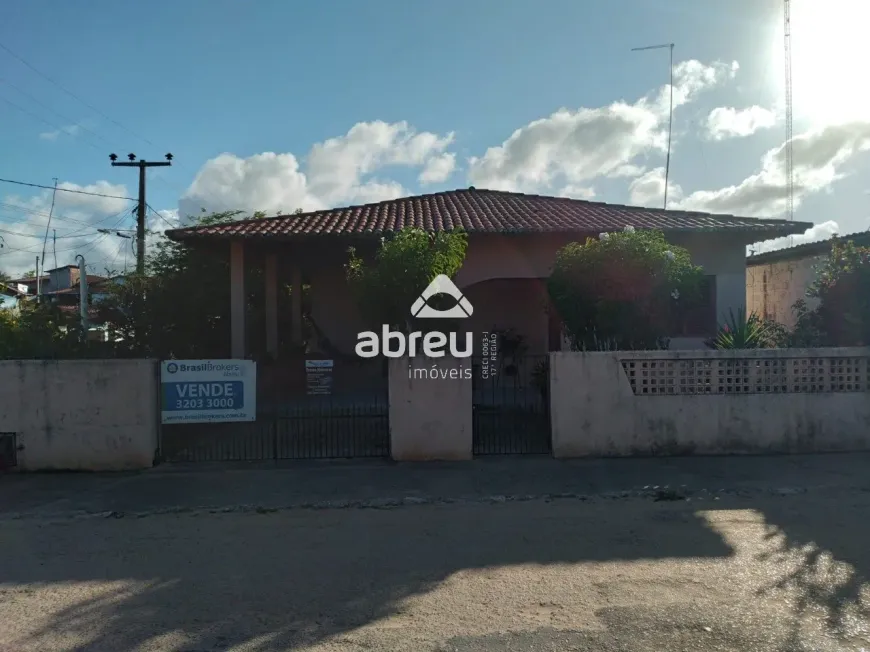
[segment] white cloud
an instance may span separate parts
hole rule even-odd
[[[456,159],[455,154],[447,151],[446,153],[430,158],[425,167],[418,177],[419,182],[424,185],[435,183],[441,183],[447,180],[451,175],[455,169]]]
[[[659,167],[649,171],[632,181],[629,187],[630,200],[633,205],[660,208],[663,204],[665,181],[665,167]],[[672,202],[679,201],[682,194],[682,189],[669,181],[668,188],[669,208]]]
[[[744,109],[738,109],[730,107],[719,107],[712,110],[706,120],[707,137],[716,140],[723,140],[729,138],[739,138],[749,136],[762,129],[773,127],[776,123],[776,115],[773,111],[756,105]]]
[[[408,195],[408,191],[399,183],[391,181],[383,181],[372,180],[352,188],[351,193],[354,198],[354,203],[362,204],[373,203],[397,198]]]
[[[178,209],[165,209],[156,211],[148,211],[146,218],[146,230],[155,234],[162,234],[165,230],[182,227]]]
[[[609,173],[607,176],[611,178],[633,178],[642,175],[646,170],[644,167],[631,164],[626,164],[618,167]]]
[[[805,196],[827,189],[836,180],[844,175],[839,169],[859,152],[870,149],[870,121],[857,121],[843,124],[831,125],[799,135],[793,141],[794,191],[795,206],[799,205]],[[738,184],[711,191],[704,190],[693,192],[680,202],[679,208],[720,213],[740,214],[746,216],[772,217],[783,214],[787,207],[787,191],[785,163],[786,153],[785,144],[768,151],[762,158],[760,171],[748,177]]]
[[[758,243],[749,248],[756,253],[760,253],[813,242],[825,240],[829,239],[840,232],[837,222],[833,221],[827,221],[823,223],[815,225],[803,233],[789,237],[782,237]]]
[[[306,157],[304,171],[293,153],[260,153],[244,159],[229,153],[222,154],[204,165],[178,204],[182,215],[199,214],[201,207],[208,210],[279,211],[291,212],[296,209],[315,210],[344,204],[365,203],[394,198],[409,194],[399,183],[371,178],[373,173],[390,166],[424,168],[421,177],[434,180],[447,169],[447,160],[453,161],[453,155],[445,151],[454,139],[452,132],[442,136],[429,132],[418,132],[405,122],[391,123],[376,121],[355,124],[345,135],[315,144]]]
[[[536,120],[518,129],[499,146],[489,148],[483,156],[470,159],[469,177],[473,185],[484,188],[532,192],[548,189],[559,178],[573,185],[601,176],[630,176],[643,170],[634,162],[636,158],[656,150],[666,150],[666,126],[669,103],[669,87],[665,86],[652,95],[640,99],[633,103],[619,102],[600,108],[561,109],[548,117]],[[715,63],[709,66],[692,60],[682,62],[674,68],[674,105],[679,106],[693,100],[697,94],[726,80],[736,72],[736,64]]]
[[[130,195],[126,186],[97,180],[94,184],[82,185],[67,182],[59,183],[46,245],[45,270],[55,266],[55,250],[58,265],[74,264],[76,254],[84,254],[90,273],[102,273],[106,265],[119,251],[122,244],[114,232],[120,229],[132,229],[134,221],[130,212],[134,203],[129,200],[64,192],[64,189],[126,197]],[[52,190],[45,190],[29,197],[7,195],[2,198],[3,210],[0,226],[5,245],[0,251],[0,270],[15,275],[34,269],[36,256],[41,256],[51,204]],[[110,234],[98,233],[99,228],[110,229]],[[56,244],[52,238],[55,230],[57,235]]]
[[[81,126],[77,124],[65,126],[57,130],[39,133],[39,138],[43,140],[52,141],[56,140],[60,135],[64,134],[75,137],[81,130]]]
[[[570,184],[562,188],[558,195],[558,196],[567,198],[585,200],[590,200],[596,197],[596,193],[594,187],[574,185]]]

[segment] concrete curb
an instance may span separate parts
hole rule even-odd
[[[0,523],[11,521],[63,521],[99,518],[134,519],[164,515],[202,515],[236,513],[248,513],[263,514],[306,510],[393,509],[417,506],[432,506],[494,504],[514,502],[550,502],[560,500],[585,501],[611,501],[637,499],[646,499],[654,501],[717,501],[720,497],[789,496],[807,493],[808,489],[803,487],[709,489],[691,490],[685,487],[673,488],[666,486],[647,486],[637,489],[605,492],[594,494],[562,493],[501,495],[454,497],[420,497],[412,496],[354,500],[345,499],[314,501],[304,501],[282,505],[245,504],[222,506],[174,506],[134,512],[98,511],[76,511],[45,512],[37,510],[28,512],[10,513],[0,516]],[[859,487],[849,488],[836,484],[835,489],[867,490]],[[827,488],[814,486],[814,490]]]

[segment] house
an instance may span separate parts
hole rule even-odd
[[[365,329],[345,279],[348,246],[372,252],[383,234],[414,226],[434,232],[463,228],[469,235],[467,259],[454,280],[475,309],[465,325],[474,332],[511,329],[524,336],[530,355],[562,348],[561,326],[549,307],[546,285],[557,251],[566,244],[627,227],[662,230],[670,241],[689,250],[695,262],[706,270],[708,305],[671,340],[673,348],[700,348],[730,311],[746,307],[746,246],[755,242],[804,232],[811,224],[794,222],[635,207],[571,199],[469,188],[343,208],[166,231],[168,239],[229,252],[232,336],[231,355],[245,358],[244,266],[259,263],[265,267],[266,348],[274,357],[278,355],[277,273],[282,266],[292,281],[292,341],[302,343],[302,284],[310,285],[310,319],[336,350],[352,355],[359,331]]]
[[[750,314],[754,312],[765,318],[773,320],[789,328],[794,328],[796,320],[792,308],[799,299],[806,300],[808,309],[817,308],[817,301],[806,297],[807,290],[816,279],[816,268],[830,253],[833,240],[825,240],[752,255],[747,258],[746,291],[746,311]],[[841,237],[837,241],[851,241],[857,246],[870,246],[870,230]]]
[[[39,293],[44,301],[55,305],[65,314],[76,315],[80,314],[80,289],[81,275],[78,265],[67,265],[49,270],[39,277],[20,278],[10,281],[10,285],[26,292],[19,292],[17,296],[18,300],[35,300]],[[86,278],[88,284],[89,306],[104,298],[106,284],[114,280],[103,276],[88,274]],[[89,339],[104,340],[106,335],[101,327],[98,311],[89,307],[88,314],[90,328]]]
[[[10,284],[27,286],[27,297],[37,297],[37,291],[49,300],[60,305],[78,305],[80,273],[79,267],[75,265],[67,265],[62,267],[49,270],[39,277],[30,277],[10,280]],[[87,281],[89,285],[97,282],[104,281],[106,277],[88,274]]]

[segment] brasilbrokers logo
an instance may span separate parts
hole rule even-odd
[[[428,357],[437,358],[446,355],[445,346],[453,357],[471,357],[473,350],[473,336],[471,332],[465,333],[464,348],[460,349],[459,334],[452,332],[447,334],[435,331],[424,333],[417,331],[406,335],[401,332],[391,330],[390,326],[385,324],[380,335],[373,331],[366,331],[359,334],[355,350],[358,356],[365,358],[372,358],[382,354],[387,357],[398,358],[407,355],[413,358],[419,350]],[[452,281],[445,275],[438,275],[429,285],[411,307],[412,316],[420,318],[446,319],[465,318],[473,315],[473,306]],[[456,298],[456,305],[449,309],[439,310],[429,305],[427,301],[434,296],[443,294]]]

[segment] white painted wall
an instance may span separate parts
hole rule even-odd
[[[421,356],[410,360],[406,358],[389,359],[389,396],[391,451],[393,459],[403,461],[465,460],[472,458],[472,381],[470,376],[471,360],[446,357],[431,360]],[[423,377],[422,371],[427,371],[427,377]]]
[[[551,414],[554,456],[561,457],[652,455],[816,452],[870,449],[870,369],[870,348],[836,349],[737,351],[571,353],[551,353]],[[747,361],[753,368],[752,374],[763,373],[773,360],[787,362],[789,370],[796,359],[802,372],[790,374],[788,386],[818,382],[802,363],[820,359],[851,360],[853,386],[860,385],[860,391],[829,391],[814,393],[718,393],[718,388],[711,394],[635,394],[621,362],[628,359],[636,362],[701,360],[712,362],[713,382],[719,382],[719,369],[726,370],[728,362]],[[679,371],[675,377],[679,385]]]
[[[21,449],[18,453],[18,469],[32,471],[53,469],[101,471],[139,469],[152,466],[158,444],[159,419],[157,385],[157,362],[152,360],[69,360],[59,361],[0,361],[0,432],[14,432]]]
[[[726,322],[729,316],[729,312],[733,310],[735,314],[746,307],[746,244],[743,236],[730,236],[726,234],[676,234],[669,237],[670,241],[687,249],[690,253],[693,263],[704,268],[706,274],[716,276],[716,299],[717,317],[719,324]]]

